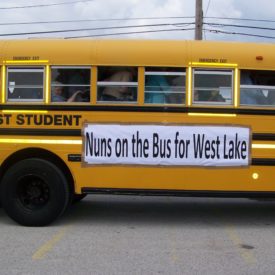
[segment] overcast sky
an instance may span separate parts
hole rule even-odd
[[[66,37],[89,36],[95,39],[194,39],[194,30],[187,30],[194,28],[195,0],[91,0],[93,1],[67,0],[0,0],[0,35],[5,34],[12,34],[38,32],[44,32],[60,30],[103,28],[111,27],[114,29],[107,29],[63,32],[45,34],[47,33],[28,34],[17,36],[4,36],[0,37],[4,39],[10,38],[47,37]],[[227,40],[244,41],[275,42],[275,30],[252,29],[228,26],[216,26],[207,24],[209,23],[229,24],[262,27],[275,28],[275,22],[245,21],[241,21],[230,19],[215,19],[206,17],[217,17],[242,19],[275,20],[275,5],[274,0],[203,0],[203,4],[205,28],[203,35],[204,39],[209,40]],[[274,39],[247,36],[243,35],[219,33],[219,32],[239,33],[274,37]],[[41,23],[41,22],[60,21],[71,21],[73,20],[96,20],[94,21],[59,23]],[[23,23],[26,22],[40,22],[36,24],[28,24],[2,25],[13,23]],[[122,20],[105,21],[101,19],[126,19]],[[117,34],[108,36],[94,36],[103,34]],[[24,6],[33,6],[42,5],[38,7],[20,8]],[[184,17],[175,19],[166,17]],[[142,26],[144,25],[156,25],[154,26]],[[129,33],[119,35],[118,33]],[[60,4],[66,2],[70,4]],[[125,27],[123,28],[113,28],[115,27]],[[212,33],[216,30],[218,33]]]

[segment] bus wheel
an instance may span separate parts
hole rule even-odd
[[[43,226],[49,224],[62,214],[68,206],[70,199],[70,189],[65,177],[59,168],[47,160],[33,158],[20,161],[8,169],[8,170],[4,175],[1,186],[1,200],[4,209],[11,218],[20,224],[27,226]]]

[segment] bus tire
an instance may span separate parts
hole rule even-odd
[[[1,186],[1,199],[3,207],[11,219],[24,226],[44,226],[50,224],[64,212],[69,203],[71,195],[69,186],[65,177],[61,170],[55,165],[47,160],[36,158],[30,158],[18,162],[8,169],[6,173],[4,174]]]

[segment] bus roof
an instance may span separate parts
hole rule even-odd
[[[237,64],[239,68],[244,68],[275,69],[275,44],[251,43],[229,42],[203,41],[139,40],[76,40],[54,39],[29,39],[27,40],[4,40],[0,41],[0,51],[1,49],[0,62],[2,63],[13,60],[25,60],[26,65],[29,60],[46,60],[48,65],[97,65],[128,66],[167,66],[186,67],[192,62],[198,62],[203,63],[208,62],[213,63],[218,62]]]

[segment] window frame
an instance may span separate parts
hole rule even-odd
[[[139,83],[139,66],[130,66],[124,65],[126,66],[97,66],[97,70],[96,89],[96,104],[129,104],[127,105],[132,104],[137,105],[138,103]],[[130,101],[119,100],[115,101],[109,100],[111,101],[105,100],[100,100],[98,99],[99,93],[99,88],[104,87],[106,88],[111,87],[121,87],[119,86],[123,86],[131,88],[136,88],[136,100]],[[98,76],[100,72],[100,68],[132,68],[136,69],[137,81],[126,81],[128,82],[122,81],[98,81],[99,77]]]
[[[228,106],[232,107],[234,104],[234,91],[235,87],[234,83],[235,73],[234,69],[230,68],[220,68],[198,67],[194,68],[193,66],[192,71],[192,91],[191,89],[192,97],[192,105],[201,105],[206,106],[204,105],[219,106]],[[200,72],[196,74],[203,75],[230,75],[231,77],[231,98],[230,102],[214,101],[206,101],[208,100],[202,101],[195,101],[195,96],[194,94],[195,90],[207,90],[216,89],[219,87],[199,88],[195,88],[195,80],[196,70]],[[229,88],[227,87],[221,87],[224,88]]]
[[[169,106],[173,105],[177,105],[186,106],[187,82],[186,84],[187,78],[187,67],[155,67],[148,66],[143,68],[145,69],[144,76],[144,104],[147,105],[169,105]],[[180,87],[184,88],[184,90],[180,92],[181,91],[146,91],[146,76],[183,76],[185,79],[184,83],[183,81],[184,86],[173,86],[176,87]],[[167,102],[161,103],[146,102],[145,99],[146,94],[162,94],[165,96],[166,94],[170,95],[172,94],[183,95],[183,102],[179,103],[171,103]],[[157,70],[162,68],[166,68],[178,70],[183,70],[181,71],[158,71]],[[156,71],[153,71],[154,67]],[[149,69],[151,70],[147,70],[147,68]]]
[[[12,65],[6,67],[6,82],[5,86],[6,102],[17,102],[15,103],[37,102],[42,103],[40,102],[45,102],[45,95],[46,91],[45,87],[46,81],[46,67],[44,66],[29,66],[31,65],[17,66]],[[33,98],[33,99],[13,98],[9,98],[9,87],[10,89],[9,80],[9,72],[19,73],[22,72],[36,72],[43,73],[43,81],[42,85],[14,85],[14,88],[28,89],[29,88],[38,88],[42,89],[42,97],[41,99],[37,99]]]
[[[92,65],[82,66],[83,65],[78,66],[74,66],[55,65],[51,66],[50,67],[50,74],[49,93],[49,100],[50,104],[79,104],[83,105],[86,104],[90,104],[92,96]],[[65,84],[53,85],[52,73],[52,69],[89,69],[90,83],[88,84]],[[65,101],[57,102],[51,100],[51,97],[52,87],[56,87],[54,86],[65,87],[88,87],[90,92],[89,97],[90,95],[90,100],[88,101],[82,101],[84,102],[79,101],[69,102]]]
[[[255,72],[261,72],[259,73],[266,72],[274,74],[275,74],[275,71],[273,70],[255,68],[251,69],[241,68],[239,70],[240,79],[239,92],[239,106],[242,107],[246,107],[251,108],[249,107],[262,108],[262,107],[269,108],[275,108],[275,102],[273,99],[274,103],[272,104],[267,101],[271,99],[268,97],[270,89],[275,95],[275,85],[270,85],[252,84],[254,83],[248,84],[241,84],[242,82],[242,72],[247,72],[245,71],[253,72],[255,75]],[[265,96],[266,103],[241,103],[242,93],[243,92],[242,89],[251,90],[260,90]],[[250,97],[246,99],[259,100],[255,94]],[[265,95],[264,91],[268,91],[267,95]],[[251,81],[252,83],[252,79],[250,79]],[[274,79],[275,81],[275,76]]]

